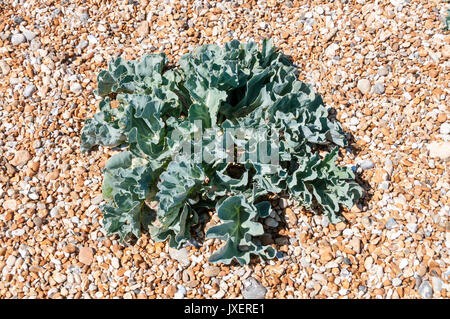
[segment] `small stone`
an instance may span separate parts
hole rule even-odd
[[[443,285],[443,281],[438,277],[434,276],[431,278],[433,290],[436,292],[440,293],[440,290],[441,292]]]
[[[384,164],[384,168],[390,177],[391,176],[392,176],[393,171],[394,171],[392,160],[388,158],[387,157]]]
[[[265,224],[270,227],[274,227],[274,228],[278,226],[278,222],[273,218],[271,217],[269,217],[265,219]]]
[[[70,86],[70,91],[76,94],[80,94],[82,90],[82,86],[77,82],[73,82]]]
[[[388,68],[387,68],[384,66],[383,66],[379,68],[377,72],[379,74],[377,75],[384,76],[385,76],[389,74],[389,72]]]
[[[292,209],[290,208],[286,208],[285,213],[288,219],[290,224],[292,225],[296,225],[298,220],[296,215]]]
[[[148,35],[149,31],[149,23],[147,21],[143,21],[136,30],[139,36],[140,37],[144,37]]]
[[[418,227],[416,223],[409,223],[405,225],[407,226],[406,227],[410,232],[415,233],[417,232],[417,229]]]
[[[336,50],[340,49],[339,48],[339,47],[336,43],[332,43],[326,48],[325,53],[326,56],[331,59],[332,58],[336,55]]]
[[[372,169],[374,167],[374,163],[372,161],[368,160],[364,160],[359,163],[359,166],[363,171],[366,170]]]
[[[390,217],[386,223],[385,228],[389,230],[394,228],[397,227],[397,223],[394,218]]]
[[[8,64],[4,61],[0,61],[0,70],[1,74],[5,76],[9,74],[10,70],[10,68]]]
[[[333,257],[331,247],[327,246],[326,246],[319,249],[320,259],[323,263],[326,263],[333,259]]]
[[[54,207],[50,210],[50,216],[53,218],[55,218],[59,216],[59,207],[56,206]]]
[[[357,87],[361,93],[366,94],[369,92],[370,88],[370,84],[369,80],[365,79],[360,79],[357,84]]]
[[[190,265],[189,254],[186,248],[179,249],[179,250],[171,248],[169,248],[169,254],[171,258],[177,261],[183,265],[186,266]]]
[[[214,277],[218,275],[220,271],[220,268],[216,266],[207,266],[204,270],[204,275],[207,277]]]
[[[63,283],[64,282],[65,282],[67,277],[65,275],[58,272],[53,275],[53,279],[59,284]]]
[[[402,259],[401,259],[399,264],[399,268],[402,270],[407,266],[409,262],[408,263],[408,259],[404,258]]]
[[[419,293],[422,298],[427,299],[431,298],[433,294],[433,290],[428,281],[425,281],[419,286],[418,291]]]
[[[28,162],[31,158],[31,156],[29,152],[25,150],[18,150],[20,151],[16,151],[14,158],[10,161],[10,164],[14,166],[19,167],[24,165],[28,163]]]
[[[29,30],[25,30],[24,29],[23,34],[25,37],[27,41],[32,41],[35,37],[36,36],[34,32]]]
[[[40,228],[41,227],[43,223],[42,218],[38,217],[40,216],[36,216],[33,218],[33,222],[37,228]]]
[[[24,18],[20,16],[14,16],[13,18],[13,22],[18,25],[24,21]]]
[[[267,289],[258,282],[255,278],[251,277],[249,278],[243,282],[244,288],[242,292],[243,295],[245,299],[264,299],[267,292]]]
[[[372,268],[373,262],[373,257],[369,256],[365,259],[364,266],[366,270],[370,270]]]
[[[354,237],[354,238],[351,239],[349,243],[352,247],[352,248],[358,255],[361,251],[361,242],[359,238]]]
[[[398,278],[394,278],[392,281],[392,285],[395,287],[397,287],[401,285],[402,284],[402,280]]]
[[[16,257],[12,255],[11,255],[7,258],[6,263],[6,265],[9,267],[13,267],[16,261]]]
[[[288,205],[288,200],[284,198],[281,198],[279,201],[279,206],[281,209],[285,209]]]
[[[179,284],[177,286],[178,290],[177,291],[174,295],[174,298],[177,299],[183,299],[186,294],[186,288],[183,286]]]
[[[40,140],[35,140],[32,145],[34,149],[40,148],[41,146],[42,145]]]
[[[448,44],[443,46],[441,52],[444,58],[450,58],[450,45]]]
[[[71,244],[67,244],[64,248],[64,252],[68,253],[71,254],[69,253],[73,253],[77,250],[76,249],[75,245]]]
[[[26,39],[24,35],[20,33],[18,34],[16,34],[12,35],[11,39],[11,43],[14,45],[19,45],[23,43]]]
[[[97,205],[101,203],[103,201],[103,197],[101,193],[100,195],[98,195],[91,200],[91,204],[93,205]]]
[[[436,158],[436,157],[446,161],[450,159],[450,142],[442,142],[440,143],[436,142],[432,142],[428,147],[430,157]]]
[[[49,181],[56,180],[58,178],[59,174],[59,170],[57,169],[56,169],[51,172],[47,174],[45,180]]]
[[[380,95],[384,93],[385,92],[385,88],[384,84],[380,83],[378,83],[373,86],[373,91],[375,94],[379,94]]]
[[[114,257],[111,260],[111,266],[116,269],[120,268],[120,263],[118,258]]]
[[[17,208],[17,204],[16,200],[12,199],[4,201],[2,207],[6,210],[10,210],[15,211]]]
[[[93,261],[94,256],[93,249],[89,247],[81,247],[79,253],[79,261],[86,265],[91,265]]]
[[[26,98],[30,97],[36,90],[36,89],[35,85],[31,84],[30,84],[26,86],[23,92],[23,96]]]
[[[172,285],[169,285],[167,288],[166,293],[170,298],[174,297],[174,296],[177,291],[177,290],[176,286]]]

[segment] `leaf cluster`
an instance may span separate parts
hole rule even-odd
[[[85,122],[81,137],[81,147],[84,152],[96,145],[111,146],[123,146],[127,149],[111,157],[104,170],[103,193],[106,204],[102,207],[105,228],[109,234],[118,233],[123,240],[132,235],[139,237],[142,230],[148,230],[155,241],[169,241],[171,247],[179,247],[191,239],[191,228],[198,223],[202,214],[215,211],[222,223],[206,230],[206,237],[225,241],[225,245],[211,256],[210,261],[228,263],[234,259],[243,264],[249,262],[251,255],[272,259],[276,253],[273,247],[260,245],[254,238],[264,233],[262,221],[271,214],[271,207],[267,199],[270,195],[284,193],[309,208],[316,206],[334,223],[340,220],[339,213],[341,206],[352,207],[362,194],[362,190],[354,180],[354,174],[349,167],[337,165],[338,146],[346,146],[345,135],[339,123],[331,120],[320,96],[314,92],[311,86],[297,80],[297,69],[286,56],[277,51],[270,40],[265,40],[260,51],[256,43],[244,43],[234,40],[222,46],[216,45],[204,45],[181,57],[178,68],[170,68],[165,54],[147,54],[137,61],[129,61],[119,58],[110,61],[108,69],[99,72],[97,94],[103,97],[99,112]],[[195,133],[204,133],[209,129],[219,132],[203,139],[201,152],[209,161],[194,161],[195,153],[179,154],[182,147],[194,148]],[[248,152],[232,163],[223,160],[225,155],[216,146],[227,139]],[[277,134],[278,163],[265,162],[258,151],[264,147],[270,156],[272,151],[263,144],[268,135]],[[247,134],[239,128],[264,129],[267,134]],[[147,205],[151,201],[158,201],[158,209],[154,211]],[[325,148],[331,150],[322,156],[319,150]],[[235,134],[229,134],[227,130],[236,129]],[[252,147],[256,156],[249,156]]]

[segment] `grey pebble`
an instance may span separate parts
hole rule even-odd
[[[397,223],[394,218],[390,217],[386,223],[385,228],[389,230],[395,228],[397,225]]]
[[[245,281],[243,282],[244,286],[242,293],[245,299],[264,299],[267,292],[267,289],[258,282],[255,278],[251,277]]]
[[[23,34],[25,37],[27,41],[32,41],[35,37],[36,36],[34,32],[29,30],[25,30],[24,29]]]
[[[11,43],[14,45],[19,45],[23,43],[24,41],[25,43],[25,36],[23,34],[19,33],[20,34],[16,34],[12,35],[11,39]]]
[[[378,83],[373,86],[373,92],[380,95],[384,93],[385,92],[385,88],[384,84],[380,83]]]
[[[377,75],[384,76],[388,75],[389,71],[387,67],[383,66],[379,68],[377,72],[379,74]]]
[[[437,292],[440,292],[442,290],[443,282],[439,277],[432,276],[434,277],[431,278],[433,290]]]
[[[176,260],[183,265],[188,266],[190,263],[188,252],[186,248],[178,249],[169,248],[169,254],[171,258]]]
[[[429,281],[424,281],[419,287],[418,291],[422,298],[428,299],[432,297],[433,293],[433,290],[431,286],[428,282]]]
[[[274,219],[270,217],[269,217],[265,219],[265,224],[270,227],[276,227],[278,226],[278,222]]]
[[[24,97],[26,97],[26,98],[31,96],[36,90],[36,89],[35,85],[31,84],[30,84],[26,86],[23,92]]]
[[[374,163],[372,161],[368,160],[364,160],[358,163],[359,167],[363,170],[368,170],[374,167]]]
[[[415,233],[417,232],[417,227],[418,227],[416,223],[408,223],[407,225],[406,223],[406,227],[410,232]]]

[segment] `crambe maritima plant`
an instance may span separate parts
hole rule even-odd
[[[148,231],[155,241],[169,240],[170,246],[178,248],[191,239],[191,228],[198,223],[202,213],[215,211],[221,223],[206,230],[206,238],[214,238],[225,241],[224,246],[210,256],[210,261],[226,263],[236,260],[242,264],[249,263],[251,255],[272,259],[277,251],[271,246],[263,246],[254,238],[264,233],[262,221],[271,214],[271,206],[267,199],[274,194],[287,194],[306,208],[319,208],[334,224],[342,219],[339,214],[341,206],[352,207],[363,194],[351,169],[337,164],[338,148],[347,144],[341,125],[330,120],[321,98],[310,86],[297,80],[297,70],[288,59],[273,46],[271,41],[264,41],[260,52],[256,43],[242,43],[235,40],[223,45],[204,45],[181,57],[178,68],[170,68],[165,54],[144,55],[139,61],[126,61],[120,57],[111,61],[107,69],[99,72],[97,94],[103,98],[94,117],[86,120],[81,137],[81,147],[84,152],[96,145],[123,146],[125,150],[112,156],[105,165],[102,191],[106,204],[102,206],[104,227],[109,234],[119,234],[122,240],[132,235],[139,237],[142,230]],[[159,203],[156,211],[150,208],[151,200]]]

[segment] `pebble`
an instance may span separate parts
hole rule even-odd
[[[369,92],[370,88],[370,84],[369,80],[365,79],[360,79],[357,84],[357,87],[361,93],[366,94]]]
[[[91,265],[93,261],[94,257],[94,253],[92,248],[90,247],[81,247],[79,251],[79,255],[78,257],[80,262],[81,262],[86,265]]]
[[[27,41],[31,41],[35,38],[36,34],[32,31],[28,30],[24,30],[23,33],[23,34],[25,37]]]
[[[267,289],[253,277],[250,277],[243,282],[244,288],[242,291],[242,293],[245,299],[264,299],[267,292]]]
[[[442,289],[443,285],[443,280],[437,277],[433,276],[431,278],[433,291],[436,292],[440,293]]]
[[[288,207],[288,200],[284,198],[280,198],[278,204],[279,202],[279,207],[282,209],[284,209]]]
[[[402,259],[401,259],[399,264],[399,268],[402,270],[407,266],[409,262],[408,263],[408,259],[404,258]]]
[[[28,98],[29,97],[36,91],[36,86],[32,84],[30,84],[26,86],[23,92],[24,97]]]
[[[390,217],[386,223],[385,228],[389,230],[394,228],[398,226],[398,225],[395,219],[391,217],[391,219]]]
[[[394,278],[392,281],[392,283],[393,287],[397,287],[401,285],[402,284],[402,280],[398,278]]]
[[[417,227],[418,227],[416,223],[408,223],[407,225],[406,223],[406,227],[410,232],[415,233],[417,232]]]
[[[0,70],[2,75],[5,76],[9,74],[10,70],[10,66],[4,61],[0,60]]]
[[[432,298],[433,294],[433,290],[428,281],[423,281],[419,287],[419,290],[418,288],[419,293],[422,298],[427,299]]]
[[[437,158],[446,161],[450,159],[450,142],[432,142],[428,147],[430,157]]]
[[[82,90],[82,86],[77,82],[75,82],[70,85],[70,91],[76,94],[80,94]]]
[[[116,269],[119,269],[120,267],[120,263],[118,258],[114,257],[111,260],[111,266]]]
[[[274,227],[274,228],[278,226],[278,222],[273,218],[271,217],[267,217],[264,222],[265,222],[266,225],[270,227]]]
[[[3,202],[2,206],[5,210],[9,210],[14,211],[17,209],[17,204],[16,200],[12,199],[11,199]]]
[[[329,58],[331,59],[332,58],[336,55],[336,51],[339,49],[339,45],[335,43],[331,43],[326,49],[325,51],[325,55]]]
[[[389,71],[387,67],[383,66],[379,68],[377,72],[379,76],[380,75],[381,76],[385,76],[389,74]]]
[[[58,272],[53,275],[53,279],[59,284],[60,284],[66,281],[67,277],[66,276]]]
[[[379,94],[380,95],[384,93],[385,92],[385,88],[384,84],[380,83],[378,83],[373,86],[373,91],[375,94]]]
[[[216,266],[206,266],[204,270],[204,275],[207,277],[215,277],[219,274],[220,270],[220,268]]]
[[[12,255],[11,255],[7,258],[6,263],[6,265],[9,267],[13,267],[16,261],[16,257]]]
[[[186,293],[186,289],[182,285],[178,284],[177,287],[178,288],[176,293],[174,295],[174,299],[183,299],[185,297]]]
[[[171,258],[177,261],[181,264],[185,266],[190,265],[189,254],[186,248],[178,249],[169,248],[169,254]]]
[[[373,168],[374,167],[374,163],[372,161],[368,160],[363,160],[365,161],[362,161],[358,163],[359,167],[363,170],[368,170]]]
[[[14,45],[19,45],[25,42],[25,40],[26,40],[24,35],[20,33],[12,35],[11,39],[11,43]]]
[[[28,162],[31,158],[31,157],[30,153],[26,150],[18,150],[20,151],[16,151],[14,157],[10,162],[11,165],[18,167],[20,167],[28,163]]]
[[[148,35],[149,31],[149,23],[147,21],[143,21],[137,29],[137,34],[138,32],[139,37],[146,37]]]
[[[385,162],[384,163],[384,168],[390,177],[391,176],[392,176],[394,169],[392,161],[390,158],[386,158]]]

